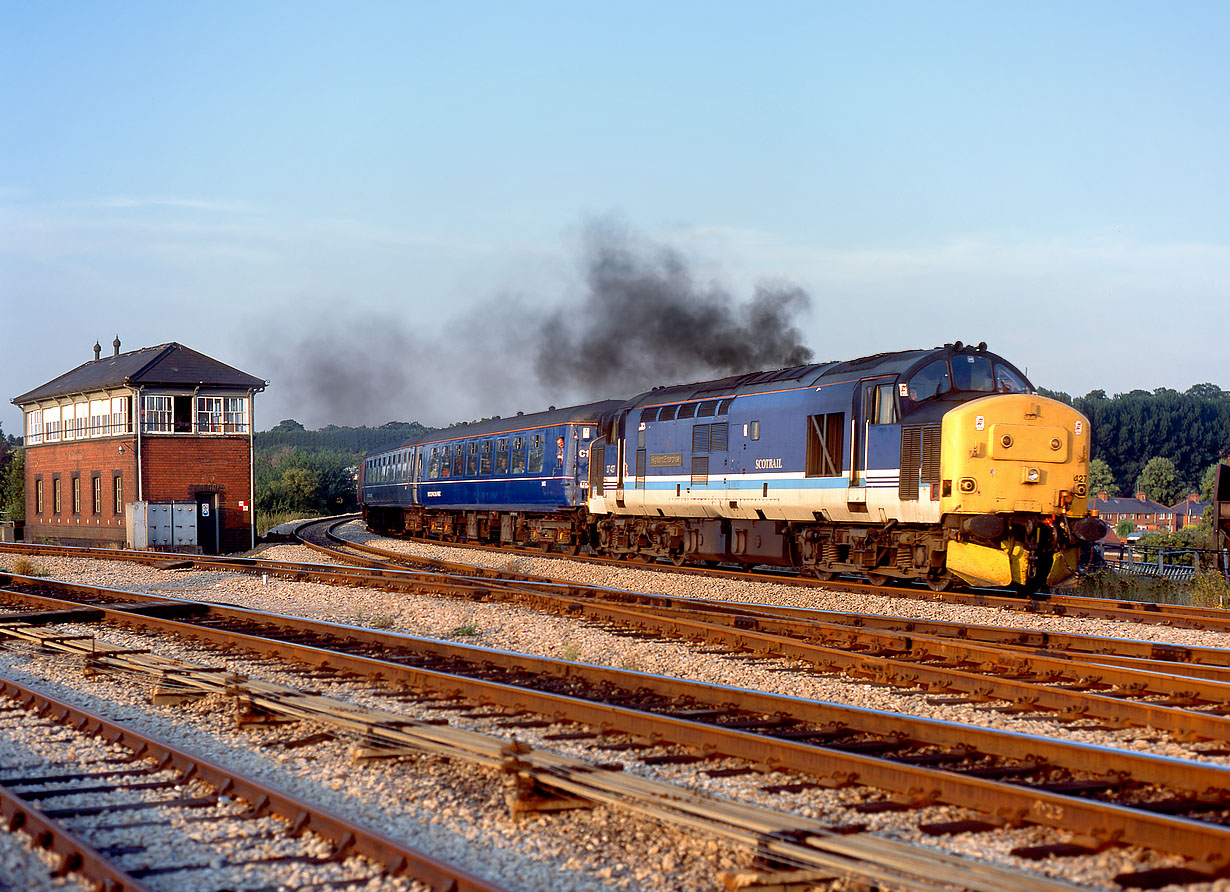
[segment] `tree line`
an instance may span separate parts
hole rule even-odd
[[[365,454],[371,450],[385,448],[431,430],[416,422],[390,422],[376,428],[328,426],[317,431],[310,431],[294,419],[286,419],[268,431],[256,433],[254,437],[255,498],[258,515],[299,515],[347,513],[357,509],[357,469]]]
[[[1102,389],[1074,398],[1063,392],[1039,391],[1074,407],[1089,419],[1092,436],[1090,493],[1105,491],[1112,496],[1131,496],[1143,491],[1151,499],[1170,506],[1191,493],[1199,493],[1206,502],[1211,496],[1213,472],[1218,461],[1230,451],[1230,393],[1212,383],[1198,384],[1181,393],[1170,388],[1159,388],[1151,392],[1140,390],[1109,396]]]

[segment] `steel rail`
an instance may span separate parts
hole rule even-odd
[[[809,662],[817,666],[838,668],[846,673],[905,688],[924,687],[958,692],[986,700],[999,699],[1068,717],[1089,717],[1163,730],[1181,737],[1230,738],[1230,717],[1160,704],[1127,700],[1117,694],[1158,689],[1185,702],[1199,699],[1200,686],[1216,684],[1172,675],[1156,675],[1108,665],[1079,666],[1077,681],[1087,688],[1092,677],[1115,687],[1108,694],[1066,689],[1037,682],[1037,673],[1028,666],[1029,659],[1041,665],[1047,658],[1013,651],[984,651],[969,671],[974,648],[937,641],[932,651],[950,651],[953,665],[937,665],[848,650],[849,646],[834,647],[754,630],[759,621],[743,618],[721,625],[708,616],[703,620],[671,615],[669,611],[645,612],[593,600],[493,584],[444,585],[431,582],[425,587],[429,593],[463,594],[468,597],[501,597],[525,601],[580,617],[714,643],[732,649]],[[154,600],[145,595],[60,583],[61,590],[100,594],[119,600]],[[1047,671],[1071,678],[1074,665],[1069,661],[1050,659]],[[383,583],[420,591],[414,581],[389,581],[382,575]],[[39,587],[40,578],[23,578],[24,585]],[[631,594],[635,600],[670,600]],[[22,577],[0,574],[0,581]],[[1211,690],[1222,691],[1228,686],[1224,683]],[[919,649],[927,640],[919,636]]]
[[[940,892],[952,886],[994,892],[1007,888],[1037,892],[1075,892],[1069,884],[892,840],[835,832],[825,824],[799,816],[713,797],[667,783],[578,760],[478,732],[445,726],[311,694],[280,684],[251,680],[217,669],[121,648],[105,652],[90,651],[91,666],[96,671],[108,668],[144,673],[152,679],[174,682],[180,691],[223,692],[266,714],[307,720],[359,736],[368,748],[356,753],[360,758],[398,756],[417,751],[469,762],[542,783],[557,791],[715,835],[768,852],[779,860],[849,878],[870,880],[913,892]],[[69,653],[85,647],[61,640],[54,646]],[[517,795],[512,802],[514,815],[521,800]]]
[[[925,588],[883,585],[847,580],[818,580],[805,577],[723,570],[712,568],[680,567],[658,563],[638,564],[630,566],[667,573],[707,576],[815,588],[835,588],[909,599],[988,607],[1045,615],[1089,617],[1230,631],[1230,611],[1216,607],[1204,607],[1059,594],[1037,594],[1028,598],[1017,595],[1001,595],[989,590],[936,592]],[[363,544],[342,540],[359,550],[399,560],[414,560],[413,557]],[[509,548],[460,543],[446,543],[415,539],[426,544],[473,548],[501,553],[512,553]],[[630,567],[629,562],[589,556],[566,556],[571,560],[580,560],[618,567]],[[335,527],[350,521],[329,519],[305,522],[295,533],[309,526],[330,523]],[[524,551],[527,556],[542,557],[542,552]]]
[[[733,579],[816,588],[838,588],[894,597],[986,607],[1022,613],[1149,623],[1230,632],[1230,610],[1062,595],[1046,595],[1028,599],[982,592],[937,592],[846,581],[821,581],[799,577],[770,576],[638,563],[634,568],[699,575],[727,575]],[[257,558],[230,558],[158,552],[16,543],[0,543],[0,552],[6,552],[130,561],[151,564],[180,560],[199,568],[251,572],[289,573],[292,567],[303,573],[322,572],[320,565],[270,561]],[[437,559],[424,559],[342,539],[350,548],[381,556],[383,562],[415,563],[437,573],[454,573],[481,578],[550,583],[554,580]],[[329,519],[304,523],[299,529],[326,523],[337,526],[350,520]],[[308,541],[301,542],[308,547],[341,558],[336,551]],[[602,561],[626,568],[626,561]],[[515,553],[506,548],[490,548],[503,554]],[[530,555],[542,557],[542,552],[525,552]],[[579,561],[593,559],[570,557]],[[463,543],[445,543],[453,547]],[[352,554],[346,559],[357,560]]]
[[[171,632],[228,648],[245,650],[445,694],[532,712],[596,727],[611,727],[643,739],[667,741],[701,752],[713,752],[848,783],[858,782],[903,796],[913,803],[935,802],[972,808],[1008,822],[1036,823],[1063,829],[1082,829],[1107,843],[1122,842],[1183,854],[1221,871],[1225,852],[1230,851],[1230,828],[1024,787],[799,742],[750,734],[740,730],[489,681],[342,653],[331,650],[130,613],[114,608],[96,608],[128,625],[161,633]],[[1189,777],[1178,788],[1191,790],[1194,777],[1202,795],[1215,795],[1219,802],[1230,794],[1230,773],[1220,767],[1134,755],[1121,763],[1125,772],[1155,771],[1169,775],[1177,769]],[[1102,749],[1101,773],[1126,753]],[[1031,753],[1039,738],[1019,738],[1017,755],[1023,745]],[[632,681],[662,683],[662,679],[627,673]],[[959,726],[968,744],[973,728]],[[256,614],[242,609],[226,608],[226,612]],[[573,666],[578,677],[590,667]],[[299,625],[307,621],[278,617]],[[817,711],[825,706],[816,702],[811,708]],[[524,655],[510,655],[528,662]]]
[[[382,866],[386,873],[410,877],[442,892],[508,892],[504,888],[422,852],[247,776],[134,729],[7,678],[0,678],[0,695],[36,711],[42,717],[73,728],[78,732],[124,747],[162,767],[177,770],[183,779],[198,779],[212,786],[222,795],[236,796],[252,805],[251,815],[274,814],[288,821],[294,833],[309,830],[333,843],[336,856],[360,855]],[[149,892],[147,887],[113,866],[104,856],[32,806],[4,790],[4,811],[11,830],[23,826],[35,835],[51,834],[53,850],[64,859],[64,869],[79,871],[103,889],[115,892]]]

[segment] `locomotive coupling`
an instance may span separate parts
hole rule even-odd
[[[1085,542],[1092,543],[1101,540],[1110,529],[1108,524],[1099,517],[1087,516],[1071,524],[1070,530],[1077,538]]]
[[[963,530],[981,539],[996,540],[1003,535],[1006,526],[1003,518],[993,514],[984,514],[965,518],[962,523]]]

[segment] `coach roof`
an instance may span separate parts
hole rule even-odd
[[[205,387],[263,392],[267,382],[177,343],[172,342],[90,361],[24,394],[13,398],[11,402],[20,406],[46,398],[98,391],[120,386],[149,387]]]

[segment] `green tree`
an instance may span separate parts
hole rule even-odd
[[[1218,465],[1222,462],[1213,462],[1208,468],[1202,476],[1199,491],[1201,501],[1210,503],[1213,499],[1213,490],[1215,483]]]
[[[1174,462],[1167,457],[1152,457],[1145,465],[1136,481],[1136,491],[1145,493],[1147,497],[1164,505],[1172,505],[1182,497],[1184,486],[1178,478]]]
[[[1105,492],[1111,497],[1118,495],[1113,473],[1107,462],[1100,458],[1093,458],[1089,466],[1089,476],[1088,491],[1091,497],[1096,497],[1100,492]]]
[[[25,502],[24,469],[24,452],[21,448],[9,449],[4,446],[2,432],[0,432],[0,511],[6,512],[11,518],[19,520],[24,519]]]
[[[1136,528],[1132,521],[1126,519],[1122,519],[1116,524],[1115,531],[1120,539],[1124,539]]]

